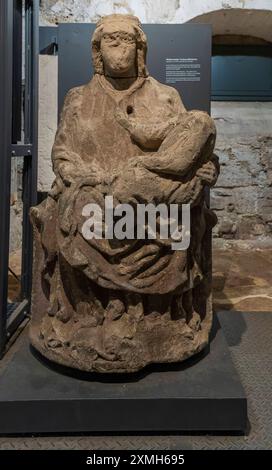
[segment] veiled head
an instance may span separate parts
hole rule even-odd
[[[147,40],[140,23],[137,17],[130,15],[115,14],[106,16],[98,22],[92,38],[92,56],[95,72],[99,74],[105,74],[105,69],[108,70],[111,76],[129,76],[133,68],[137,76],[147,77],[148,73],[146,67]]]

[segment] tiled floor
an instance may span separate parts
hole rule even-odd
[[[272,249],[262,249],[246,250],[235,248],[229,250],[213,249],[214,306],[219,313],[220,320],[229,345],[232,356],[247,394],[249,407],[250,432],[248,436],[182,436],[176,435],[164,436],[82,436],[4,437],[0,437],[0,449],[153,449],[241,449],[272,449],[272,418],[271,401],[272,379],[272,344],[271,340],[272,330],[272,276],[271,272],[272,258]],[[19,283],[15,276],[10,273],[9,280],[9,297],[13,302],[19,293]],[[16,276],[20,276],[20,255],[16,253],[11,256],[10,265]],[[3,361],[1,367],[10,359],[26,332],[24,331]],[[224,312],[220,310],[231,310]]]
[[[241,250],[233,247],[231,250],[213,250],[213,293],[214,305],[216,309],[233,309],[241,311],[265,311],[272,312],[272,249]]]

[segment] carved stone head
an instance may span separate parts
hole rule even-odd
[[[130,15],[113,14],[103,17],[98,23],[92,38],[92,56],[95,73],[102,75],[106,72],[113,77],[128,77],[132,74],[140,77],[144,77],[148,76],[146,64],[147,40],[140,23],[137,17]]]

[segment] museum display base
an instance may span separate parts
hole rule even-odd
[[[110,432],[171,432],[175,431],[188,432],[245,432],[247,427],[247,400],[238,375],[233,364],[225,339],[217,319],[215,318],[210,346],[200,354],[180,364],[169,365],[149,366],[137,374],[117,376],[80,373],[51,364],[38,355],[25,341],[3,370],[0,377],[0,434],[47,433]]]

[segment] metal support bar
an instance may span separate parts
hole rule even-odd
[[[16,330],[22,321],[26,318],[28,311],[29,307],[29,303],[27,299],[24,299],[22,302],[17,305],[11,314],[7,321],[7,338],[10,338],[12,335]]]
[[[39,0],[0,0],[0,42],[1,46],[0,63],[0,358],[3,354],[9,337],[16,329],[28,313],[30,305],[32,274],[32,231],[29,219],[29,208],[37,203],[37,143],[38,125],[37,121],[38,111],[38,70],[39,36],[38,18],[39,12]],[[21,303],[14,305],[8,303],[8,271],[9,251],[10,217],[11,157],[24,157],[23,176],[23,239],[22,246]],[[25,75],[24,126],[22,139],[21,119],[22,109],[22,37],[23,30],[25,35]],[[25,10],[24,15],[22,10],[23,6]]]
[[[5,347],[7,336],[6,328],[7,316],[8,271],[9,243],[10,213],[10,176],[11,170],[10,147],[12,136],[12,71],[13,63],[12,59],[13,41],[13,1],[0,0],[0,42],[1,46],[0,63],[0,132],[1,152],[0,156],[1,160],[0,183],[0,282],[0,357]]]
[[[23,4],[22,0],[13,0],[13,72],[12,81],[13,85],[12,108],[12,143],[20,142],[22,137],[22,68],[22,29],[23,31],[22,12]]]
[[[23,201],[24,205],[23,220],[23,240],[22,263],[21,290],[23,298],[31,298],[33,241],[32,229],[29,218],[29,213],[30,207],[37,204],[37,172],[38,132],[38,65],[39,43],[39,30],[38,26],[39,12],[39,0],[26,0],[25,22],[26,36],[26,60],[25,113],[25,144],[32,144],[32,158],[24,159],[23,180]]]

